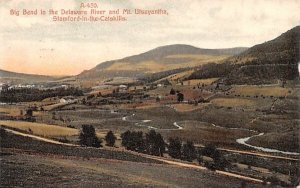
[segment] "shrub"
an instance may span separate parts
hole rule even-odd
[[[116,137],[112,131],[109,131],[106,135],[105,137],[106,145],[112,147],[115,145]]]
[[[170,94],[171,95],[175,95],[176,93],[174,89],[172,88],[171,87]]]
[[[177,100],[178,102],[182,102],[184,99],[184,94],[180,93],[179,91],[177,94]]]

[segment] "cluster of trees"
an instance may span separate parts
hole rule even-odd
[[[169,138],[169,144],[166,144],[162,135],[154,130],[150,130],[149,132],[145,134],[141,131],[129,131],[129,130],[121,134],[122,142],[121,144],[128,150],[144,153],[157,156],[163,156],[166,151],[166,146],[168,149],[168,153],[172,158],[184,160],[192,162],[197,158],[200,165],[201,164],[212,170],[223,169],[229,165],[229,163],[213,145],[208,145],[201,149],[197,150],[192,141],[188,141],[184,143],[178,138]],[[96,136],[95,128],[91,125],[82,125],[82,127],[79,138],[80,140],[80,145],[84,146],[95,147],[102,147],[102,140]],[[112,147],[115,145],[116,137],[112,131],[109,131],[105,137],[106,145]],[[209,162],[203,160],[203,156],[206,156],[214,160]]]
[[[143,153],[146,153],[151,155],[162,156],[165,152],[165,145],[166,145],[160,133],[156,133],[156,131],[154,130],[150,130],[149,132],[145,134],[145,138],[142,131],[127,131],[121,134],[122,142],[122,147],[123,145],[126,149]]]
[[[220,152],[216,147],[212,145],[208,145],[198,151],[198,160],[200,164],[205,164],[203,165],[209,169],[215,170],[216,169],[224,170],[230,163],[222,156]],[[203,156],[211,157],[210,158],[214,160],[211,162],[206,162],[208,161],[203,162]]]
[[[199,164],[203,165],[209,169],[213,170],[220,169],[222,170],[229,166],[229,162],[224,158],[216,147],[212,145],[208,145],[201,149],[197,150],[195,147],[193,142],[189,141],[185,143],[183,143],[178,137],[176,138],[171,138],[169,139],[168,152],[169,155],[174,158],[183,160],[190,161],[190,162],[196,159],[198,159]],[[202,160],[204,156],[211,158],[213,161],[210,162]]]
[[[182,102],[184,99],[184,94],[179,91],[176,91],[172,88],[171,87],[170,94],[171,95],[175,95],[177,92],[177,100],[178,102]]]
[[[82,128],[79,137],[79,142],[81,146],[96,147],[102,147],[102,140],[97,137],[96,135],[95,128],[91,125],[82,125]]]
[[[14,89],[2,90],[0,94],[0,102],[10,103],[17,102],[25,102],[36,101],[40,101],[46,98],[53,97],[57,97],[68,96],[72,95],[73,96],[83,96],[83,91],[77,88],[66,88],[68,89],[62,88],[52,89],[42,90],[34,88],[16,88],[18,89]]]
[[[97,137],[95,129],[92,125],[82,125],[82,126],[79,137],[79,142],[81,146],[95,147],[100,148],[98,147],[102,147],[102,143],[103,141]],[[112,131],[109,131],[106,135],[105,137],[106,145],[112,147],[114,146],[117,138],[116,137]]]
[[[298,69],[298,65],[296,64],[262,64],[264,63],[258,64],[256,59],[247,64],[242,66],[238,69],[232,71],[232,72],[225,81],[230,84],[234,83],[243,84],[249,84],[256,83],[254,84],[272,83],[272,80],[283,80],[281,81],[289,80],[293,80],[299,77]]]
[[[165,143],[163,138],[159,132],[158,134],[155,130],[151,130],[144,135],[142,131],[127,131],[121,134],[122,141],[122,145],[128,150],[159,156],[163,156],[167,149],[169,156],[176,159],[185,160],[191,162],[198,158],[199,165],[201,164],[212,170],[223,169],[229,165],[229,162],[224,158],[216,147],[212,145],[205,146],[204,148],[197,150],[192,141],[188,141],[184,143],[178,138],[169,138],[169,144]],[[203,160],[203,156],[206,156],[212,159],[214,161],[208,162]]]
[[[199,79],[213,78],[220,77],[225,77],[231,73],[232,71],[233,70],[241,66],[242,65],[232,64],[228,62],[220,64],[212,63],[206,64],[202,66],[196,71],[191,74],[186,80]]]
[[[196,149],[193,142],[189,141],[183,144],[181,140],[178,138],[170,138],[169,141],[168,152],[171,157],[188,161],[192,161],[197,158],[197,154]]]

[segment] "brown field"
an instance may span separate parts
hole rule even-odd
[[[16,116],[20,115],[20,111],[21,112],[19,108],[10,106],[6,106],[4,107],[0,107],[0,113],[4,113],[4,114],[12,116]],[[25,113],[24,110],[23,112]]]
[[[210,101],[210,102],[215,105],[217,106],[232,107],[252,107],[256,105],[257,104],[255,100],[246,99],[238,98],[216,98]]]
[[[186,71],[174,74],[169,76],[156,81],[156,83],[161,81],[167,79],[172,82],[177,81],[175,80],[182,79],[184,77],[186,77],[192,74],[194,72],[191,70],[187,71]]]
[[[65,106],[70,104],[72,103],[57,103],[55,104],[54,104],[43,106],[44,110],[50,111],[51,110]]]
[[[258,86],[237,86],[233,88],[230,91],[235,94],[245,95],[256,96],[256,95],[259,96],[263,95],[266,96],[272,96],[276,97],[289,95],[288,94],[288,92],[290,89],[277,86],[266,86],[262,87]]]
[[[160,107],[161,105],[160,103],[156,103],[153,101],[152,103],[150,102],[137,103],[133,104],[124,104],[120,105],[120,109],[144,109],[153,108]]]
[[[184,85],[192,85],[192,86],[200,84],[210,85],[211,84],[220,78],[210,78],[208,79],[196,79],[188,80],[183,82]]]
[[[28,131],[31,130],[33,134],[42,136],[46,137],[61,136],[69,136],[78,135],[79,133],[78,129],[74,129],[55,125],[51,125],[40,123],[25,122],[19,121],[5,121],[1,120],[0,123],[0,125],[4,125],[5,126],[19,129],[24,131]]]

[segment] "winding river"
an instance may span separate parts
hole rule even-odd
[[[258,150],[271,153],[280,153],[290,155],[300,155],[300,153],[294,152],[283,151],[275,149],[268,148],[257,146],[252,145],[247,143],[247,141],[248,141],[252,138],[260,136],[262,136],[266,133],[261,133],[248,137],[236,139],[236,142],[243,145],[253,148],[257,150]],[[245,128],[230,128],[214,125],[216,124],[212,124],[212,126],[220,128],[236,130],[244,130],[253,132],[258,133],[258,131],[253,130]]]
[[[258,135],[254,135],[249,137],[241,138],[236,140],[237,143],[250,147],[261,151],[273,153],[279,153],[291,155],[300,155],[300,153],[294,152],[281,151],[281,150],[274,149],[261,147],[248,144],[247,141],[248,141],[252,138],[260,136],[262,136],[265,134],[263,133],[259,133]]]
[[[275,149],[256,146],[246,143],[252,138],[260,136],[262,136],[266,133],[260,133],[249,137],[242,138],[236,139],[236,142],[243,145],[265,152],[272,153],[278,153],[290,155],[300,155],[300,153],[294,152],[283,151]],[[151,120],[142,120],[139,122],[134,124],[137,126],[143,126],[149,128],[147,129],[164,130],[182,130],[183,128],[182,126],[178,125],[177,121],[172,124],[177,128],[171,129],[162,129],[148,125],[147,124],[147,123],[153,121]],[[256,133],[258,133],[258,131],[245,128],[230,128],[219,126],[214,124],[210,124],[215,127],[220,128],[235,130],[241,130],[248,131]],[[135,114],[131,114],[133,115],[121,117],[123,121],[128,121],[128,118],[131,117],[135,116]]]

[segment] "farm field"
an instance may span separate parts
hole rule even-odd
[[[287,88],[283,88],[278,86],[235,86],[230,90],[232,93],[246,96],[246,95],[255,96],[270,96],[277,97],[284,96],[288,95],[288,94],[291,89]]]
[[[51,125],[40,123],[25,122],[17,121],[4,121],[0,120],[0,125],[5,125],[3,126],[19,129],[27,132],[31,132],[33,134],[42,136],[46,137],[65,136],[70,136],[77,135],[79,134],[79,130],[66,127],[59,126],[55,125]]]
[[[212,100],[211,99],[211,103],[217,106],[230,107],[243,107],[245,108],[254,107],[258,105],[258,101],[256,100],[247,99],[233,98],[216,98]]]
[[[185,81],[183,81],[183,84],[186,85],[190,85],[194,86],[195,85],[199,85],[200,83],[200,85],[204,84],[206,85],[210,85],[214,82],[218,80],[220,78],[211,78],[207,79],[193,79]]]

